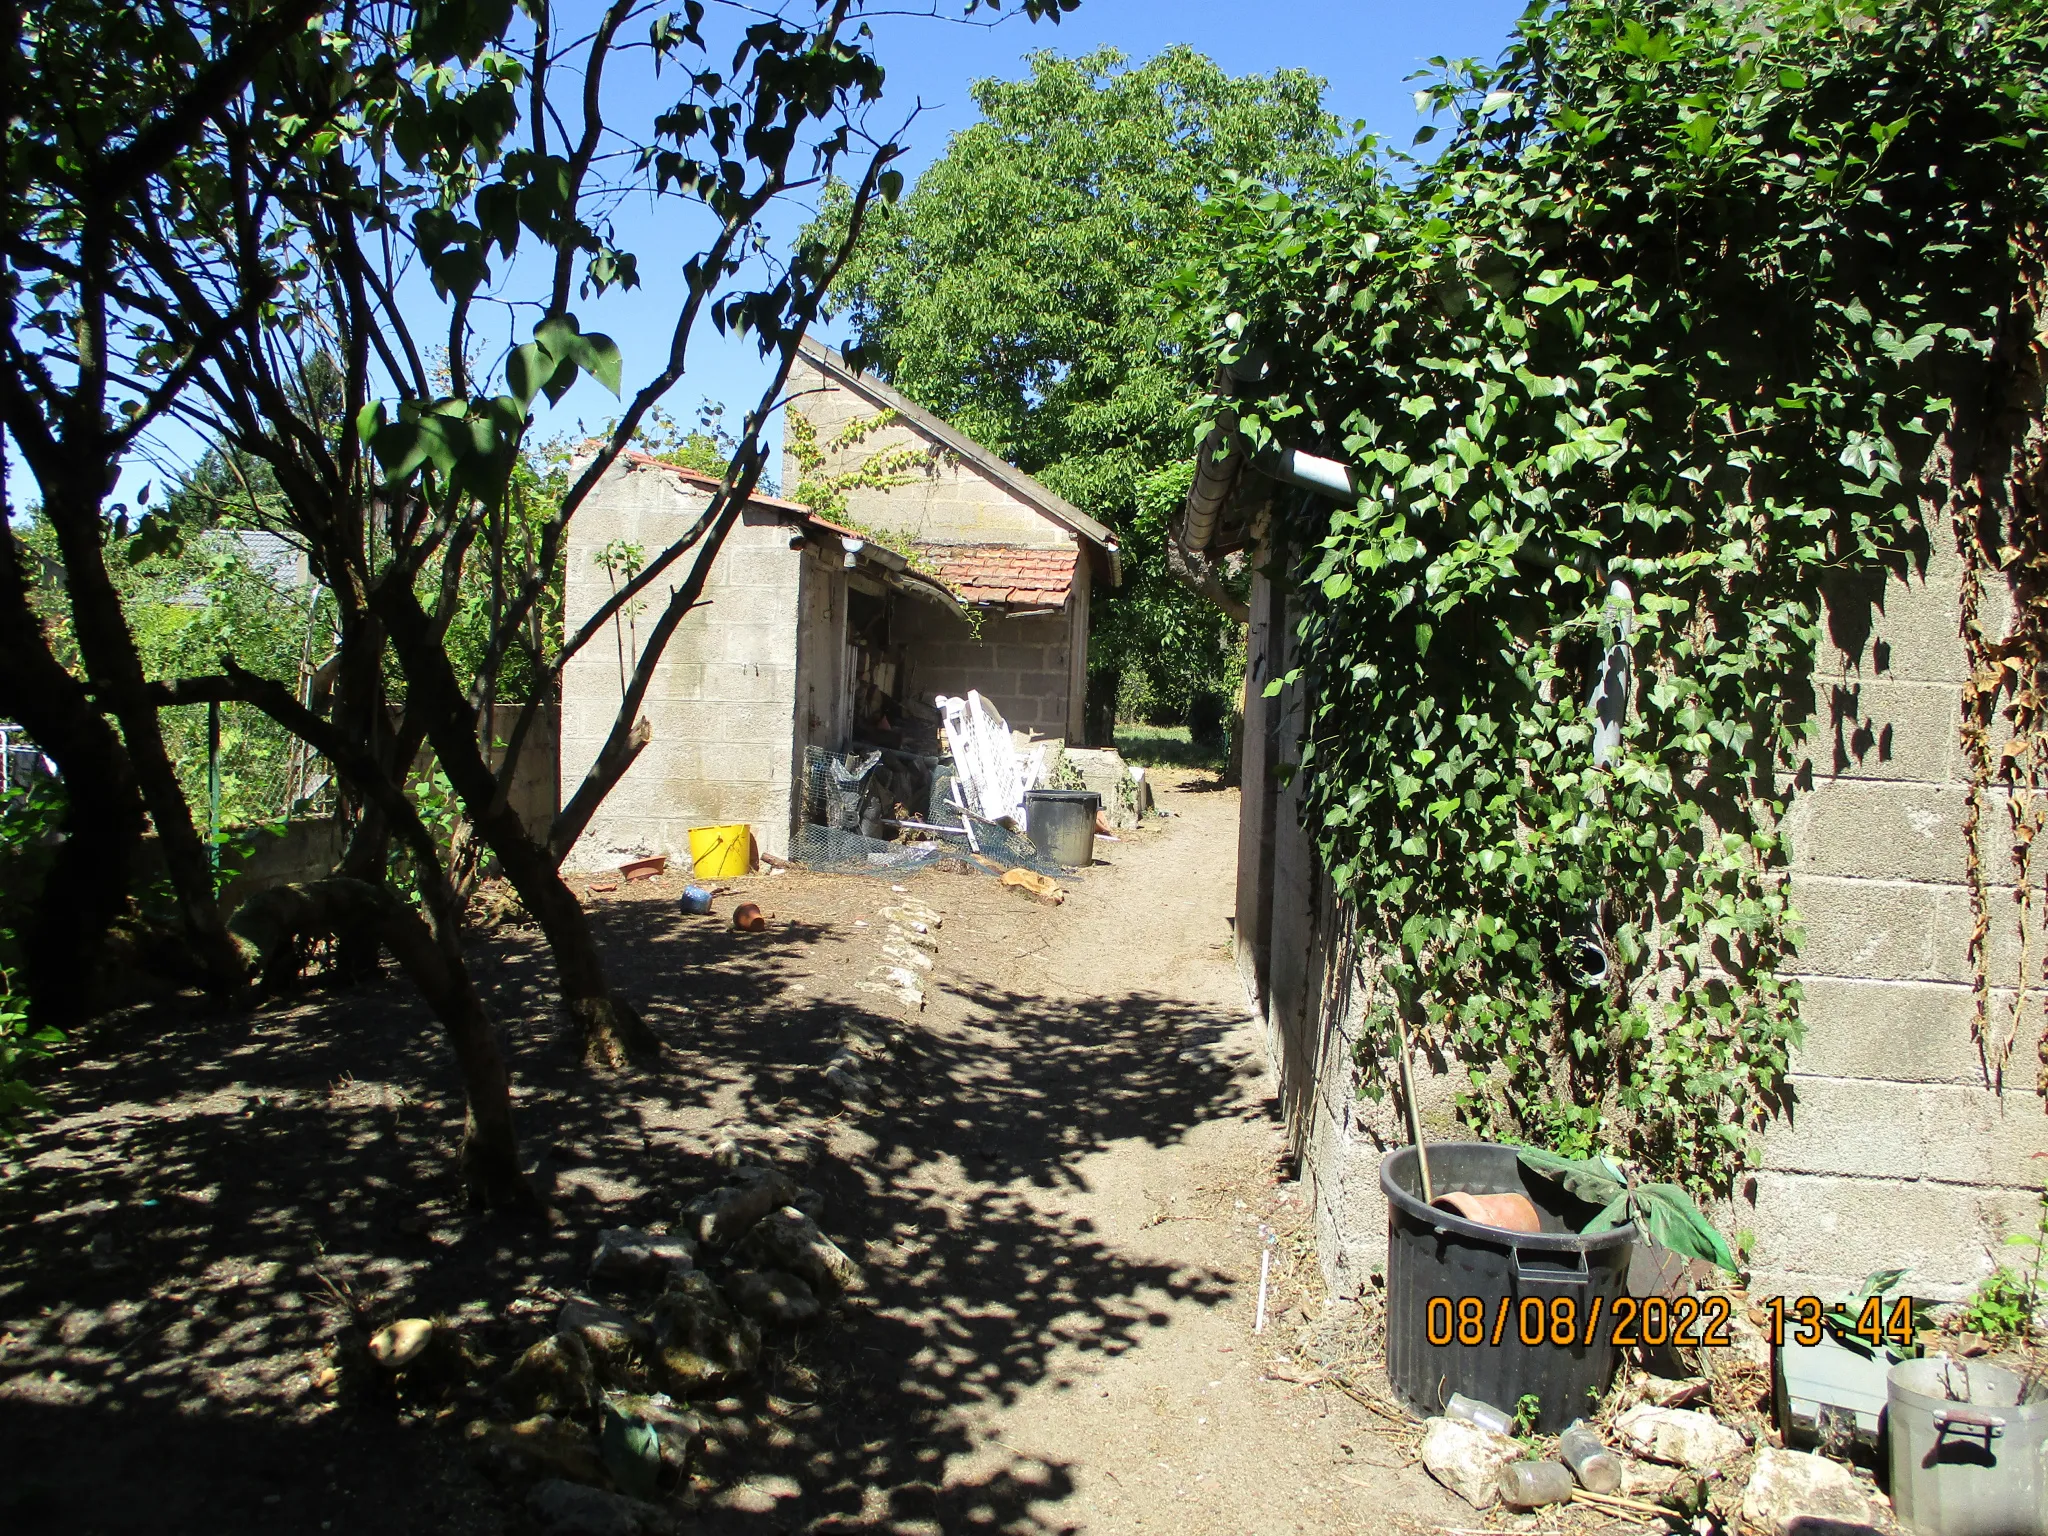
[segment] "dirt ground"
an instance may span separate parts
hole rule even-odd
[[[660,1070],[606,1079],[580,1069],[555,1019],[538,935],[509,927],[479,940],[479,967],[516,1066],[520,1131],[553,1210],[547,1222],[472,1212],[460,1202],[450,1155],[461,1115],[452,1065],[403,981],[301,994],[238,1018],[171,1001],[110,1018],[77,1044],[0,1191],[0,1527],[12,1532],[529,1532],[520,1490],[489,1481],[464,1454],[463,1426],[493,1412],[492,1383],[579,1290],[600,1228],[661,1223],[716,1177],[713,1148],[731,1136],[825,1196],[824,1229],[867,1267],[871,1286],[810,1331],[779,1338],[748,1388],[698,1407],[708,1434],[679,1503],[683,1529],[707,1532],[1175,1532],[1181,1535],[1597,1529],[1589,1512],[1478,1516],[1414,1464],[1415,1432],[1385,1402],[1373,1303],[1325,1301],[1265,1062],[1229,953],[1237,797],[1202,775],[1164,773],[1163,818],[1112,844],[1059,908],[1040,907],[982,875],[933,871],[905,880],[906,894],[945,915],[920,1014],[860,985],[882,958],[889,879],[795,873],[739,883],[773,918],[759,937],[677,911],[675,878],[588,892],[617,977],[669,1044]],[[458,1327],[475,1365],[435,1395],[394,1396],[360,1359],[367,1331],[409,1315]],[[847,1024],[897,1040],[871,1111],[843,1108],[823,1080]],[[1270,1255],[1265,1328],[1257,1328],[1262,1251]]]

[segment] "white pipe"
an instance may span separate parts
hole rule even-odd
[[[1337,499],[1352,501],[1359,495],[1359,479],[1356,471],[1346,464],[1291,448],[1281,451],[1273,472],[1274,476],[1299,488]]]

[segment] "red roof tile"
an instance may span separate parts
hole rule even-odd
[[[672,464],[641,451],[628,449],[620,455],[620,461],[630,468],[660,470],[707,491],[716,491],[723,484],[720,478],[689,467]],[[757,491],[749,500],[748,505],[769,510],[807,515],[809,510],[796,503]]]
[[[1071,592],[1078,554],[1074,548],[1053,548],[982,544],[919,544],[918,551],[935,565],[940,579],[964,601],[1022,607],[1059,607],[1065,604]]]

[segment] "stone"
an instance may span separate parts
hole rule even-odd
[[[788,1203],[796,1195],[796,1185],[784,1174],[773,1168],[736,1168],[728,1182],[699,1197],[683,1210],[683,1226],[704,1245],[725,1248],[746,1234],[767,1213]]]
[[[683,1396],[723,1385],[751,1373],[758,1363],[761,1337],[758,1324],[733,1310],[703,1271],[690,1271],[674,1279],[655,1307],[655,1356],[671,1392]]]
[[[577,1335],[587,1347],[600,1378],[614,1385],[634,1384],[639,1377],[640,1363],[654,1342],[648,1325],[628,1313],[581,1298],[565,1300],[557,1318],[557,1331]]]
[[[887,922],[897,923],[914,932],[938,931],[943,925],[943,916],[930,908],[916,902],[900,902],[880,908],[877,915]]]
[[[397,1371],[419,1356],[432,1340],[435,1329],[433,1320],[408,1317],[375,1332],[368,1342],[368,1352],[377,1364],[387,1370]]]
[[[1518,1441],[1464,1421],[1438,1417],[1427,1420],[1420,1448],[1421,1463],[1433,1478],[1477,1509],[1487,1509],[1497,1500],[1502,1469],[1524,1457],[1527,1451]]]
[[[779,1270],[738,1269],[725,1275],[723,1287],[726,1297],[743,1313],[763,1323],[785,1326],[804,1326],[817,1320],[823,1310],[811,1287],[798,1277]]]
[[[928,971],[933,968],[934,960],[922,950],[892,938],[882,946],[881,953],[885,959],[917,971]]]
[[[1122,832],[1135,828],[1139,821],[1139,796],[1128,765],[1114,748],[1092,749],[1068,748],[1061,754],[1061,765],[1077,774],[1083,788],[1095,792],[1100,798],[1100,814],[1113,831]]]
[[[1747,1442],[1738,1431],[1719,1422],[1710,1411],[1666,1408],[1645,1405],[1631,1410],[1616,1421],[1615,1435],[1637,1455],[1698,1472],[1711,1469],[1745,1452]]]
[[[671,1516],[657,1505],[558,1478],[538,1483],[529,1494],[528,1507],[547,1536],[659,1536],[675,1529]]]
[[[1868,1527],[1874,1522],[1871,1502],[1849,1469],[1822,1456],[1767,1447],[1759,1451],[1741,1502],[1744,1520],[1772,1536],[1795,1531],[1798,1522],[1832,1522],[1830,1529]]]
[[[1771,1348],[1767,1337],[1757,1322],[1745,1308],[1737,1307],[1732,1309],[1728,1324],[1729,1348],[1709,1353],[1713,1363],[1724,1369],[1735,1364],[1749,1365],[1768,1372],[1771,1367]]]
[[[465,1434],[474,1455],[489,1471],[519,1481],[552,1478],[588,1483],[602,1483],[606,1476],[593,1435],[580,1423],[543,1414],[509,1425],[481,1419],[470,1423]]]
[[[858,1058],[873,1062],[885,1061],[894,1053],[891,1043],[856,1027],[848,1026],[841,1030],[841,1056],[849,1053]]]
[[[766,1267],[783,1269],[803,1279],[820,1291],[862,1292],[866,1283],[860,1267],[822,1232],[813,1219],[794,1207],[787,1206],[763,1219],[750,1236],[749,1249],[767,1261]]]
[[[500,1393],[512,1404],[530,1413],[577,1414],[587,1410],[597,1398],[597,1368],[581,1335],[571,1332],[559,1332],[531,1346],[515,1363],[500,1385]]]
[[[915,970],[900,965],[888,964],[875,967],[868,973],[868,979],[858,984],[859,989],[889,995],[913,1012],[922,1010],[925,1005],[926,997],[919,975]]]
[[[1697,1377],[1677,1379],[1646,1374],[1641,1378],[1646,1401],[1658,1407],[1681,1408],[1709,1399],[1711,1395],[1711,1384],[1704,1378]]]
[[[864,1108],[871,1106],[875,1098],[874,1084],[860,1071],[857,1058],[841,1055],[828,1064],[823,1075],[826,1086],[843,1103],[853,1107]]]
[[[657,1236],[637,1228],[602,1229],[590,1266],[591,1279],[625,1285],[665,1285],[670,1275],[695,1267],[696,1244],[685,1237]]]
[[[651,1395],[617,1394],[606,1399],[621,1413],[636,1418],[654,1430],[658,1440],[664,1470],[677,1482],[686,1477],[693,1449],[703,1434],[703,1422],[697,1414],[677,1404],[663,1392]]]
[[[906,926],[900,923],[891,923],[888,931],[892,941],[916,948],[934,956],[937,952],[937,943],[926,924],[918,923]]]
[[[1627,1496],[1656,1500],[1666,1495],[1685,1474],[1675,1467],[1669,1467],[1648,1461],[1624,1457],[1622,1461],[1623,1474],[1621,1492]]]

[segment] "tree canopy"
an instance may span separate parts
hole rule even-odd
[[[863,362],[916,400],[1112,527],[1123,541],[1127,590],[1100,594],[1092,667],[1142,669],[1170,700],[1185,704],[1189,684],[1220,677],[1233,634],[1223,614],[1173,581],[1165,563],[1165,524],[1190,462],[1176,419],[1195,381],[1196,360],[1172,344],[1156,286],[1202,238],[1201,205],[1238,175],[1296,188],[1333,172],[1339,125],[1321,106],[1321,81],[1301,69],[1236,78],[1188,47],[1175,47],[1140,65],[1107,48],[1077,58],[1035,53],[1026,79],[978,81],[972,93],[983,119],[957,134],[896,207],[878,211],[835,288],[833,302],[854,323]],[[843,195],[827,203],[827,226],[844,217]]]

